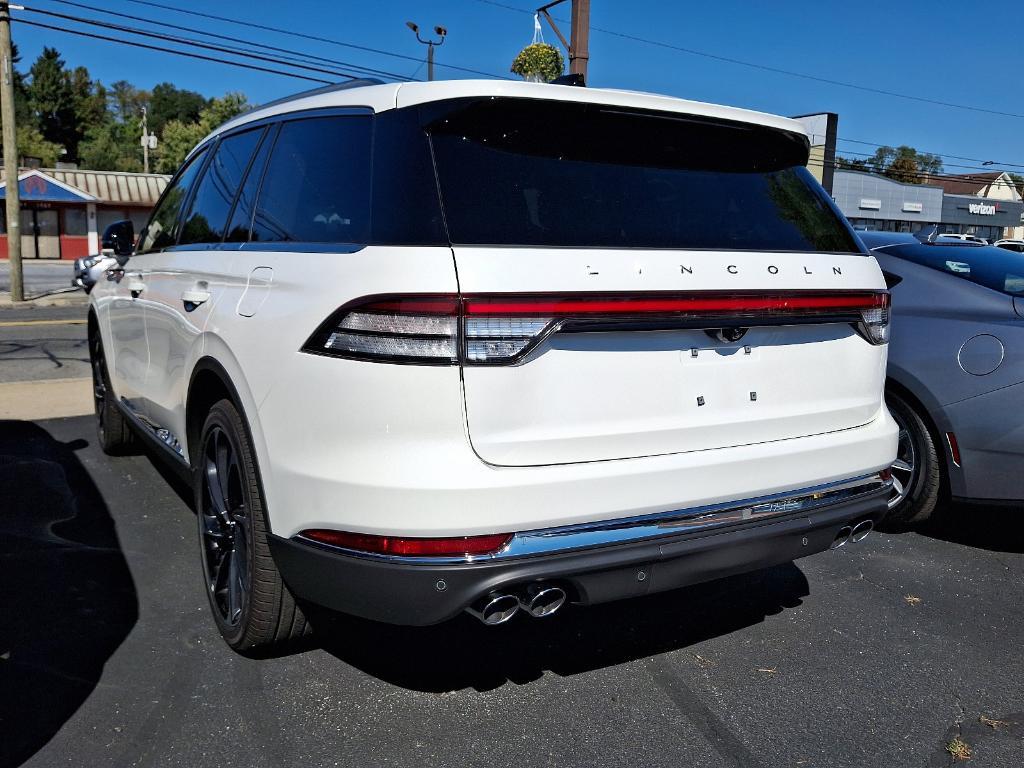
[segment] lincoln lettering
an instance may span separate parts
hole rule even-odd
[[[731,264],[725,267],[726,272],[733,275],[738,275],[740,271],[739,265]],[[693,267],[689,265],[680,265],[680,274],[685,275],[693,275],[694,271]],[[768,265],[766,269],[769,274],[777,276],[780,272],[780,268],[776,265]],[[838,276],[842,276],[842,269],[838,266],[832,266],[832,273]],[[805,265],[801,267],[805,275],[812,275],[815,273]]]

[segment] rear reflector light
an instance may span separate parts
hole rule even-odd
[[[449,557],[477,557],[491,555],[501,551],[509,544],[513,535],[509,533],[462,537],[418,538],[383,536],[323,529],[302,530],[299,536],[323,544],[367,553],[396,556]]]
[[[680,294],[575,294],[567,296],[536,295],[438,296],[420,295],[373,297],[348,304],[325,322],[303,347],[303,351],[365,360],[441,365],[488,365],[516,363],[549,334],[557,330],[607,330],[631,327],[649,329],[742,327],[799,323],[847,322],[853,324],[864,338],[874,344],[886,344],[889,330],[889,293],[861,291],[857,292],[827,292],[720,294],[711,292]]]

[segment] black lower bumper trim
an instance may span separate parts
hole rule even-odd
[[[593,604],[663,591],[775,565],[828,549],[842,526],[870,518],[876,524],[886,515],[887,490],[816,511],[763,523],[710,532],[505,561],[436,565],[396,563],[340,554],[279,537],[270,537],[271,551],[286,582],[297,597],[322,606],[364,618],[402,625],[430,625],[452,618],[477,599],[495,590],[509,590],[540,579],[564,585],[574,603]]]

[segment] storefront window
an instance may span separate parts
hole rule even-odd
[[[67,208],[63,210],[64,223],[63,223],[62,234],[70,236],[85,236],[88,234],[87,215],[85,208]]]

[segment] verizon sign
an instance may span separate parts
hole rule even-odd
[[[998,211],[998,204],[972,203],[967,205],[968,213],[978,215],[995,215]]]

